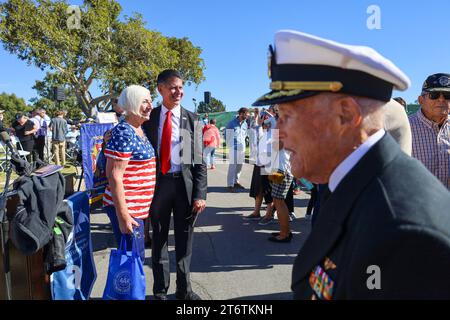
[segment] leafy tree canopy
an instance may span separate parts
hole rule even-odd
[[[79,119],[83,117],[83,113],[82,110],[78,104],[76,97],[73,91],[67,86],[64,87],[64,90],[66,99],[59,103],[55,101],[54,96],[54,88],[60,85],[56,74],[48,73],[42,81],[38,80],[32,88],[36,90],[39,97],[32,98],[30,101],[32,103],[33,109],[43,108],[47,110],[47,114],[51,117],[55,116],[56,111],[63,109],[68,111],[67,117],[71,119]]]
[[[222,112],[226,111],[226,107],[223,103],[223,102],[213,97],[211,97],[210,102],[209,104],[205,104],[205,102],[200,102],[197,108],[197,113],[205,113]]]
[[[3,122],[5,128],[11,127],[10,126],[15,121],[15,117],[16,113],[21,112],[25,113],[32,110],[33,107],[27,106],[23,98],[19,98],[14,94],[9,94],[4,92],[0,94],[0,109],[5,110]]]
[[[120,21],[119,16],[122,10],[121,6],[114,0],[85,0],[82,6],[77,9],[72,7],[64,0],[8,0],[0,5],[0,40],[6,50],[27,62],[49,72],[43,82],[52,80],[51,84],[68,85],[73,92],[80,107],[87,116],[93,115],[95,108],[102,110],[109,106],[112,98],[118,95],[125,86],[132,84],[146,85],[156,96],[156,77],[159,72],[167,68],[179,69],[187,85],[198,84],[204,80],[204,62],[200,55],[202,50],[191,43],[188,38],[180,38],[166,37],[156,31],[146,29],[142,16],[137,13]],[[96,79],[102,92],[100,97],[92,97],[89,90]]]

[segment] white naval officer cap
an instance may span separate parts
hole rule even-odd
[[[344,93],[386,101],[390,100],[394,88],[401,91],[406,90],[410,85],[410,80],[403,72],[390,61],[370,47],[347,45],[293,30],[280,30],[275,35],[275,47],[269,46],[269,76],[271,80],[270,88],[273,90],[258,99],[252,105],[257,106],[286,102],[304,98],[323,92],[329,92]]]

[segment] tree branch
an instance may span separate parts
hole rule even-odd
[[[86,82],[85,87],[86,85],[87,90],[89,88],[95,78],[96,74],[96,70],[94,68],[91,74]]]

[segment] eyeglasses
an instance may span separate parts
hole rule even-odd
[[[428,93],[428,96],[430,100],[435,100],[439,98],[440,98],[441,94],[443,95],[444,99],[449,100],[450,100],[450,92],[445,92],[433,91]]]

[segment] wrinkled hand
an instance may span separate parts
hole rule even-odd
[[[128,217],[124,218],[122,218],[118,217],[119,225],[120,230],[122,234],[132,234],[133,232],[133,228],[135,227],[139,227],[139,223],[135,221],[132,217],[128,215]]]
[[[204,200],[194,200],[193,204],[193,208],[192,211],[198,214],[202,212],[205,208],[206,206],[206,201]]]

